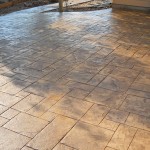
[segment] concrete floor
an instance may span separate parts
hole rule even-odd
[[[100,150],[150,150],[150,16],[141,12],[123,11],[119,10],[115,11],[110,9],[101,11],[77,13],[36,13],[29,11],[14,13],[0,17],[0,150]]]

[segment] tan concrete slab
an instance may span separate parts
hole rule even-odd
[[[111,120],[116,122],[123,123],[125,122],[129,114],[128,112],[118,110],[114,109],[111,109],[107,115],[106,115],[105,119]]]
[[[90,93],[84,90],[78,89],[73,89],[72,91],[67,94],[69,96],[81,99],[83,99]]]
[[[24,147],[20,150],[33,150],[33,149],[25,146],[26,147]]]
[[[34,138],[27,144],[28,146],[35,149],[46,150],[50,150],[56,146],[59,141],[63,138],[70,129],[74,126],[75,122],[74,120],[64,117],[58,117],[43,130]],[[65,126],[62,126],[62,124],[65,124]],[[50,141],[52,142],[49,142]]]
[[[92,78],[88,83],[89,84],[94,86],[98,86],[96,85],[100,84],[100,82],[104,80],[106,76],[99,74],[98,74]]]
[[[10,150],[15,149],[20,149],[31,139],[26,137],[11,131],[4,128],[0,128],[0,137],[1,135],[0,141],[1,145],[0,143],[0,149]]]
[[[57,117],[58,115],[49,111],[48,111],[44,113],[40,118],[44,119],[51,122],[51,121]]]
[[[26,87],[30,85],[30,83],[28,82],[23,82],[25,81],[15,79],[15,80],[12,81],[8,83],[1,87],[0,86],[0,91],[5,92],[9,94],[16,94]]]
[[[134,78],[135,79],[138,75],[139,73],[140,72],[132,69],[118,68],[114,69],[116,70],[112,70],[114,71],[110,74],[113,76],[123,77]]]
[[[9,108],[11,109],[9,109],[0,115],[1,116],[8,119],[11,119],[15,116],[20,113],[20,112],[16,110]]]
[[[115,149],[108,147],[106,147],[105,150],[115,150]]]
[[[0,93],[0,98],[1,96],[0,104],[1,104],[5,106],[9,107],[13,105],[19,101],[21,100],[21,98],[14,96],[1,92]]]
[[[133,138],[135,134],[137,129],[129,126],[124,125],[120,125],[119,127],[113,136],[111,140],[108,145],[108,146],[113,148],[116,149],[123,150],[127,150],[129,146],[132,141]]]
[[[41,119],[36,118],[26,114],[20,113],[22,114],[20,114],[15,117],[10,121],[6,124],[5,125],[4,127],[14,131],[21,134],[29,137],[33,137],[45,127],[48,123],[48,122]]]
[[[29,95],[13,106],[14,109],[24,112],[26,112],[36,105],[37,104],[44,99],[43,97],[32,94]]]
[[[150,78],[149,74],[143,73],[141,73],[136,80],[136,82],[142,83],[150,85],[149,82],[150,84]]]
[[[119,107],[122,102],[123,102],[124,98],[125,98],[123,93],[113,91],[101,88],[96,88],[92,91],[93,92],[89,94],[88,97],[85,98],[85,100],[90,101],[95,103],[104,105],[115,108],[116,106],[116,108]]]
[[[141,97],[150,98],[150,85],[138,83],[139,82],[134,82],[131,86],[129,90],[127,92],[128,94],[135,95]]]
[[[32,115],[35,116],[39,117],[43,115],[45,113],[54,105],[59,101],[54,99],[56,98],[53,99],[53,97],[51,98],[52,97],[48,98],[47,98],[43,100],[39,103],[33,107],[29,110],[28,109],[27,113]]]
[[[81,119],[81,121],[82,121],[96,125],[98,125],[108,112],[109,110],[109,108],[105,106],[94,104],[88,111]]]
[[[113,131],[116,131],[117,127],[118,129],[119,123],[118,122],[110,121],[112,120],[103,119],[99,126]]]
[[[2,86],[11,81],[12,80],[8,77],[0,75],[0,86]]]
[[[0,127],[4,125],[5,123],[9,121],[9,120],[0,116]]]
[[[56,145],[56,147],[52,150],[75,150],[75,149],[62,144],[60,144]]]
[[[149,150],[150,148],[150,144],[149,146],[150,140],[150,133],[146,131],[142,130],[138,130],[138,131],[135,136],[132,143],[131,144],[129,148],[129,150],[144,150],[142,149]]]
[[[0,114],[7,110],[9,108],[2,105],[0,105]]]
[[[99,86],[100,87],[115,91],[126,91],[132,83],[133,81],[133,79],[129,78],[124,78],[116,77],[112,76],[114,77],[108,77],[103,80],[104,81],[100,83]]]
[[[75,98],[69,97],[65,97],[62,99],[51,108],[50,111],[55,113],[63,115],[69,117],[76,119],[80,119],[92,105],[92,103],[80,100]]]
[[[77,149],[88,150],[94,149],[92,150],[97,150],[101,149],[104,150],[108,142],[112,136],[113,132],[109,130],[104,129],[99,127],[97,127],[83,123],[78,123],[66,136],[66,137],[60,142],[75,148]]]
[[[147,99],[135,96],[127,96],[127,97],[123,103],[120,108],[121,110],[130,112],[134,113],[148,117],[150,117],[150,108],[149,110],[150,106],[150,99]]]
[[[127,119],[126,122],[126,124],[134,127],[146,130],[150,131],[150,121],[149,117],[142,116],[134,114],[131,113]]]

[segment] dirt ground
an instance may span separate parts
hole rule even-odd
[[[91,1],[80,4],[72,5],[73,6],[68,6],[66,2],[64,5],[65,5],[64,10],[64,11],[68,12],[81,11],[92,11],[97,10],[106,9],[111,7],[111,3],[110,0],[91,0]],[[56,12],[59,10],[57,9],[53,10],[50,11],[52,12]]]
[[[30,0],[29,2],[25,2],[17,4],[13,6],[1,9],[0,10],[0,15],[3,15],[17,11],[18,11],[31,8],[50,4],[54,3],[49,1],[51,0]]]

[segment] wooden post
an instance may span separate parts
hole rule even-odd
[[[59,0],[59,12],[63,12],[63,0]]]

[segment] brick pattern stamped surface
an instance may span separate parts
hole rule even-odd
[[[0,17],[0,149],[3,150],[150,150],[150,37],[150,18],[147,13],[121,10],[113,10],[109,9],[100,11],[82,12],[75,13],[71,12],[60,14],[56,12],[42,13],[35,13],[29,9],[24,12],[14,13]]]

